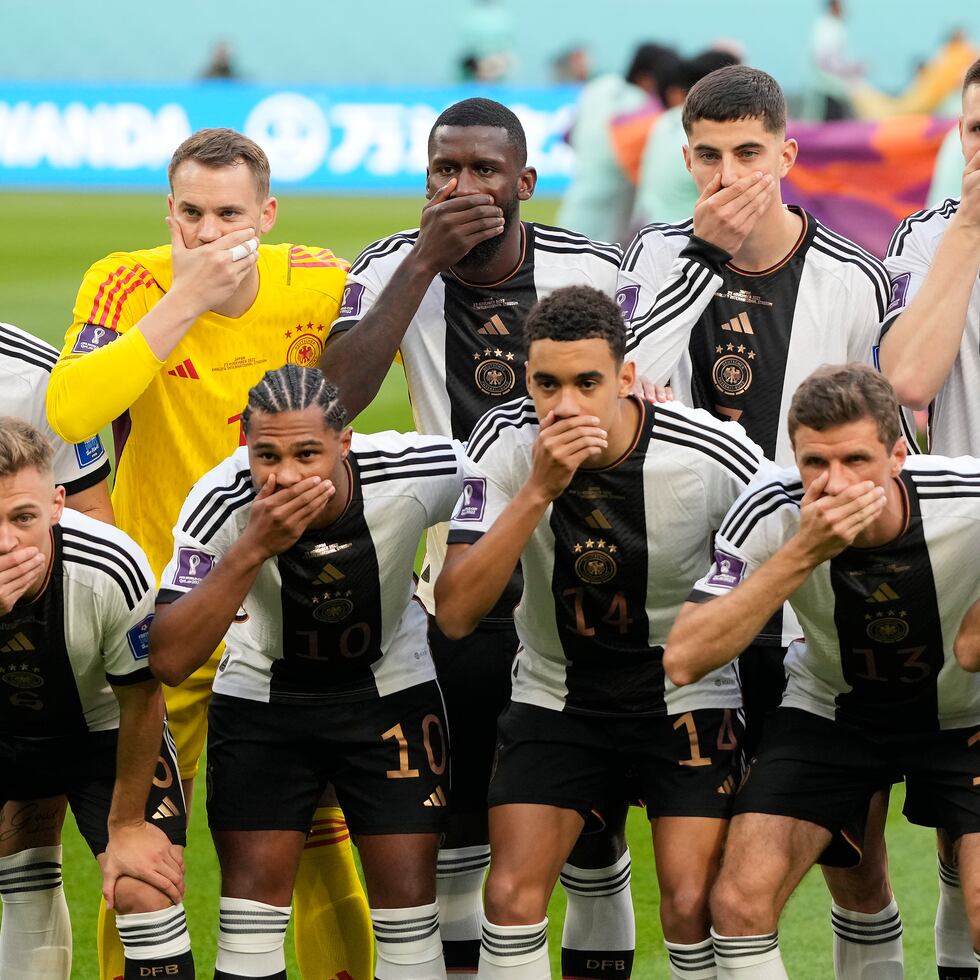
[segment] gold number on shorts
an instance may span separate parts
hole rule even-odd
[[[388,770],[386,774],[388,779],[411,778],[417,778],[420,774],[418,769],[409,768],[408,743],[404,735],[401,724],[397,724],[381,735],[382,740],[393,739],[397,740],[399,752],[399,770]]]
[[[164,774],[161,778],[155,774],[152,781],[154,786],[161,789],[168,789],[173,783],[173,772],[168,762],[163,756],[159,756],[157,762],[157,773],[161,768]]]
[[[436,775],[442,775],[446,768],[447,756],[446,743],[440,718],[431,712],[423,718],[422,723],[423,741],[431,771]],[[438,732],[441,755],[440,762],[436,763],[431,743],[431,732],[433,725]]]
[[[689,740],[691,758],[683,760],[679,760],[679,764],[683,766],[699,767],[711,764],[711,759],[701,756],[698,734],[692,712],[687,712],[676,720],[673,725],[674,730],[686,728]]]
[[[725,708],[722,720],[719,730],[716,746],[719,751],[731,751],[737,749],[738,745],[738,740],[734,730],[732,721],[733,717],[733,713],[731,709]]]

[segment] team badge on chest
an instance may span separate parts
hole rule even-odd
[[[505,352],[499,348],[492,349],[487,348],[480,352],[473,352],[473,358],[475,362],[474,380],[479,391],[492,397],[499,397],[507,394],[514,389],[516,382],[516,374],[513,364],[515,360],[514,352]]]
[[[576,543],[573,550],[577,557],[574,564],[574,570],[579,579],[589,585],[601,585],[615,577],[618,571],[617,560],[613,557],[617,552],[617,546],[606,542],[605,540],[588,538],[583,542]]]

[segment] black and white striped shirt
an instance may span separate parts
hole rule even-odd
[[[973,572],[980,546],[980,458],[919,455],[908,458],[899,478],[908,514],[907,529],[894,540],[876,548],[847,548],[836,557],[817,566],[790,599],[804,632],[806,644],[793,644],[786,656],[787,685],[782,704],[864,727],[909,732],[980,725],[980,675],[964,672],[954,659],[953,642],[966,613],[980,597],[980,579]],[[798,531],[803,490],[798,471],[790,468],[748,490],[730,510],[716,537],[714,563],[692,592],[691,599],[702,602],[729,591],[754,572]]]
[[[326,529],[309,529],[289,550],[265,562],[226,637],[226,649],[213,685],[216,692],[267,702],[322,702],[376,698],[430,680],[435,676],[427,644],[427,616],[414,598],[413,561],[423,530],[448,518],[462,488],[463,452],[460,443],[443,438],[386,432],[369,435],[354,434],[347,462],[351,493],[345,512]],[[162,576],[159,602],[174,601],[200,583],[246,528],[255,494],[245,446],[203,477],[190,491],[174,530],[174,554]]]
[[[715,528],[750,481],[773,468],[739,426],[719,422],[705,412],[675,405],[640,405],[640,420],[633,445],[619,461],[603,469],[579,469],[565,491],[550,506],[523,551],[524,593],[514,615],[520,643],[512,699],[567,712],[593,714],[668,714],[709,707],[737,707],[742,703],[732,667],[726,667],[691,687],[676,689],[665,677],[662,666],[663,644],[680,607],[703,568]],[[468,445],[471,467],[450,528],[449,543],[472,543],[486,533],[524,483],[532,469],[532,449],[539,430],[533,403],[526,397],[487,414],[474,431]]]
[[[106,479],[110,470],[108,457],[99,437],[95,436],[79,444],[69,444],[55,434],[47,420],[46,407],[46,394],[52,368],[60,355],[55,348],[27,332],[7,323],[0,323],[0,416],[9,415],[26,420],[46,437],[54,448],[54,468],[56,483],[65,486],[68,495],[82,491]]]
[[[52,558],[44,588],[31,602],[20,602],[0,620],[0,728],[1,734],[35,738],[56,737],[117,729],[119,721],[118,704],[111,688],[151,679],[148,664],[148,635],[152,618],[155,581],[143,551],[122,531],[66,508],[59,523],[52,528]]]

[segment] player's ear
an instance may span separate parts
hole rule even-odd
[[[689,145],[685,144],[682,147],[682,153],[686,169],[690,174],[692,167],[692,158]]]
[[[263,206],[259,231],[264,234],[270,231],[275,223],[278,210],[278,200],[274,197],[269,197]]]
[[[620,369],[619,377],[620,381],[619,392],[619,397],[627,397],[633,390],[636,383],[636,366],[634,361],[624,361]]]
[[[172,216],[174,216],[174,198],[172,194],[168,194],[167,198],[169,213]]]
[[[900,436],[897,441],[891,453],[891,474],[893,478],[898,476],[906,460],[908,453],[908,447],[904,436]]]
[[[53,496],[53,506],[51,520],[52,526],[60,521],[64,508],[66,494],[64,486],[55,486]]]
[[[346,459],[350,451],[353,431],[351,427],[347,426],[341,434],[340,438],[341,452],[341,460]]]
[[[529,200],[532,196],[536,187],[537,175],[536,169],[532,167],[526,167],[521,170],[518,179],[518,199],[522,201]]]
[[[794,139],[785,139],[782,143],[780,173],[780,178],[785,177],[794,165],[798,154],[798,142]]]

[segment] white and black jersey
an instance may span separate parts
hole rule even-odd
[[[400,350],[417,431],[465,440],[484,413],[504,402],[526,394],[524,319],[537,300],[564,286],[588,285],[614,296],[621,253],[619,246],[591,241],[574,232],[523,221],[522,262],[510,277],[491,285],[470,285],[448,272],[436,276],[405,333]],[[367,246],[350,269],[338,319],[331,333],[352,329],[369,310],[417,240],[419,232],[411,229]],[[434,608],[431,592],[445,556],[445,527],[428,533],[426,562],[419,585],[419,596],[431,612]],[[512,591],[490,618],[508,620],[517,595]]]
[[[703,568],[714,530],[737,497],[768,463],[739,426],[719,422],[706,413],[675,405],[649,405],[640,402],[635,442],[619,461],[603,469],[579,469],[565,491],[550,506],[523,550],[524,590],[514,618],[520,642],[511,698],[555,710],[596,715],[646,714],[659,715],[703,708],[740,706],[741,699],[733,669],[726,666],[695,685],[677,690],[665,677],[662,664],[663,646],[676,614]],[[448,543],[473,543],[487,532],[527,479],[532,467],[532,448],[540,429],[532,401],[526,397],[487,414],[474,431],[467,448],[472,464],[451,527]]]
[[[327,528],[307,530],[292,548],[265,562],[225,638],[226,648],[214,682],[214,692],[271,703],[327,703],[378,698],[435,678],[427,643],[427,617],[421,605],[414,601],[413,561],[422,532],[431,525],[448,519],[461,490],[464,469],[462,445],[444,438],[389,432],[354,436],[346,462],[350,493],[345,512]],[[174,530],[174,553],[161,578],[160,602],[174,601],[201,582],[246,528],[255,494],[245,446],[205,475],[190,491]]]
[[[959,350],[949,374],[929,408],[929,452],[951,456],[966,454],[980,455],[980,403],[976,397],[980,387],[980,280],[974,282]],[[942,239],[958,210],[959,200],[948,199],[938,208],[920,211],[904,220],[893,235],[885,259],[885,265],[891,278],[891,300],[881,331],[882,337],[910,304],[925,280]]]
[[[0,616],[0,735],[36,738],[62,737],[116,729],[119,723],[119,707],[110,685],[120,686],[150,680],[148,635],[152,619],[155,580],[144,553],[124,532],[67,508],[51,531],[52,556],[43,590],[29,602],[21,601],[6,616]]]
[[[953,641],[966,613],[980,596],[980,578],[972,573],[980,547],[980,459],[921,456],[909,457],[899,479],[908,518],[905,530],[894,540],[877,548],[847,548],[836,557],[817,566],[790,599],[807,641],[791,647],[785,660],[788,682],[782,704],[863,727],[883,730],[924,731],[974,726],[980,723],[980,676],[962,671],[953,655]],[[798,531],[803,490],[798,471],[791,468],[747,491],[724,520],[716,539],[714,565],[695,587],[691,599],[701,602],[728,591],[756,570]]]
[[[64,486],[68,495],[80,492],[109,477],[110,467],[108,457],[99,437],[95,436],[78,444],[69,444],[56,435],[48,422],[46,412],[46,394],[51,372],[59,356],[58,350],[29,333],[7,323],[0,323],[0,416],[14,416],[25,420],[44,435],[54,448],[53,464],[56,483]]]
[[[636,361],[638,373],[661,385],[670,382],[676,397],[684,403],[706,409],[718,418],[737,420],[770,458],[783,466],[794,463],[785,421],[793,394],[801,382],[822,363],[870,362],[888,301],[888,277],[879,259],[824,226],[806,212],[795,208],[802,220],[802,232],[792,251],[776,266],[761,272],[747,272],[732,265],[726,252],[693,236],[693,219],[677,225],[653,224],[640,231],[624,255],[617,296],[631,331],[627,356]]]

